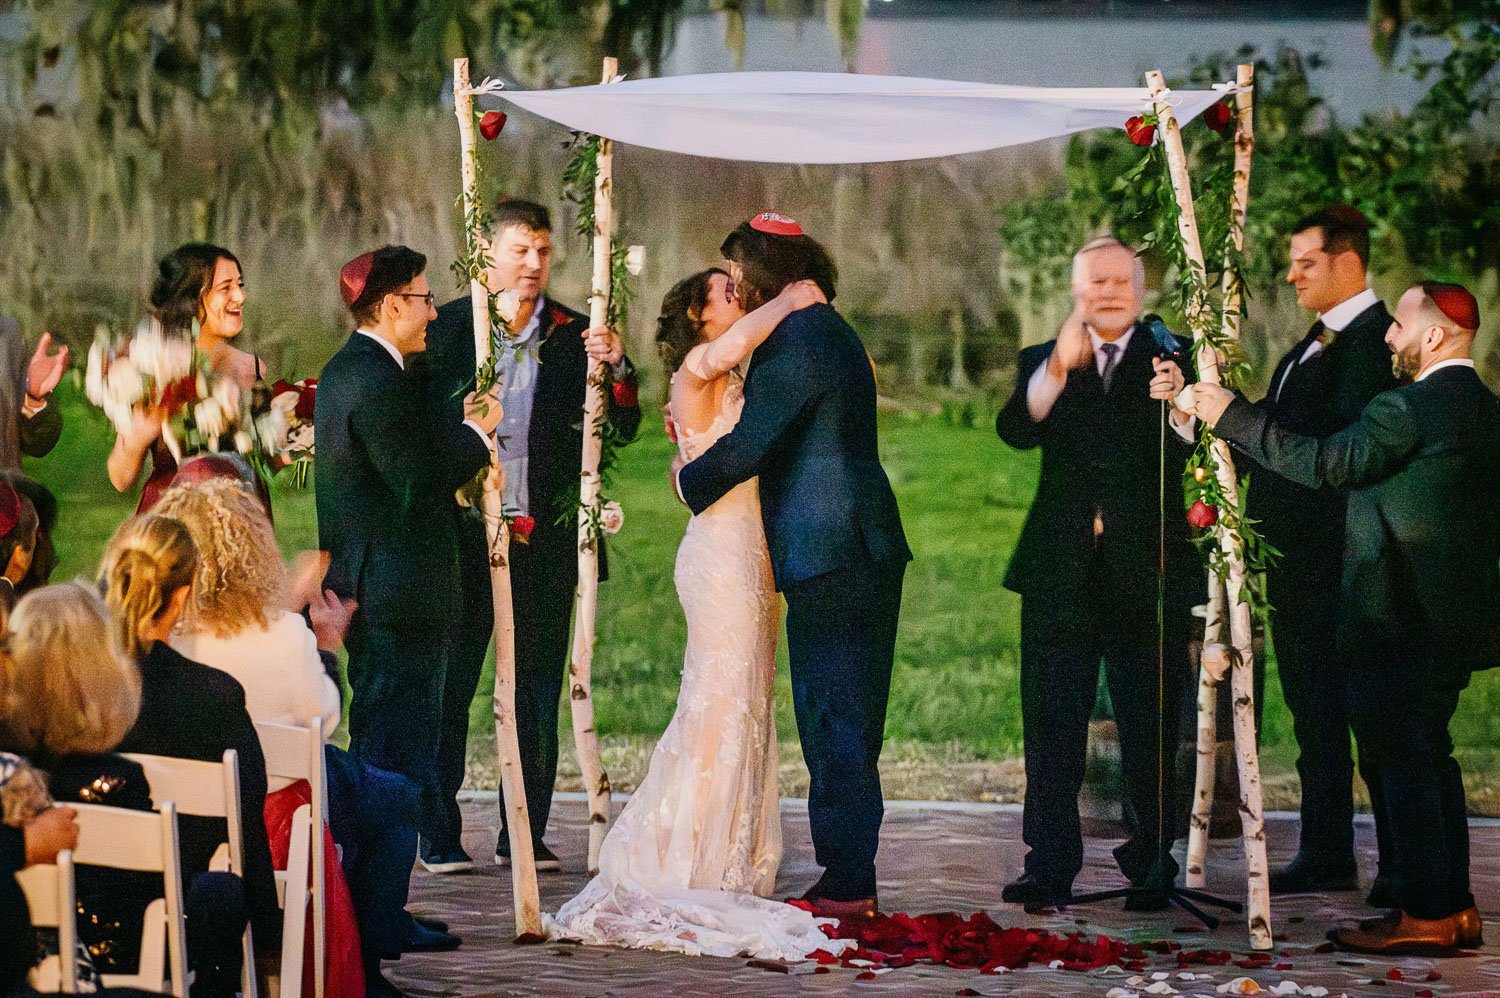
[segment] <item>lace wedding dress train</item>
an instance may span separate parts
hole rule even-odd
[[[773,685],[781,606],[774,588],[755,479],[741,484],[689,522],[677,555],[674,578],[687,621],[687,640],[679,699],[674,717],[654,750],[646,776],[602,844],[599,874],[555,915],[543,917],[549,936],[582,942],[720,956],[748,955],[766,959],[802,959],[816,949],[839,952],[849,944],[828,939],[808,912],[770,899],[781,855],[781,840]],[[681,432],[679,448],[687,461],[699,455],[736,423],[743,405],[742,380],[733,373],[720,412],[702,433]]]

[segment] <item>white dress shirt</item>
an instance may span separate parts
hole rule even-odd
[[[1419,382],[1438,370],[1448,367],[1462,367],[1475,368],[1475,362],[1470,358],[1452,358],[1435,363],[1422,371],[1414,379]]]
[[[1317,317],[1326,329],[1336,333],[1342,332],[1356,317],[1380,301],[1373,290],[1368,288],[1358,294],[1340,303]],[[1294,368],[1318,355],[1324,348],[1324,344],[1315,339],[1307,345],[1297,364],[1288,366],[1277,387],[1276,396],[1278,399],[1285,384]]]

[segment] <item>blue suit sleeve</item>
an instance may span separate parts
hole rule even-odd
[[[684,499],[695,514],[705,510],[735,486],[760,474],[767,460],[789,429],[794,426],[821,390],[807,348],[799,341],[775,343],[775,336],[760,348],[764,351],[753,363],[751,376],[746,385],[745,404],[738,425],[704,453],[681,469],[678,481]]]

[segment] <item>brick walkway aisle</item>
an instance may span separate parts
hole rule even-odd
[[[476,873],[438,877],[416,870],[411,909],[448,920],[465,943],[454,953],[412,956],[388,967],[395,982],[414,994],[440,996],[539,995],[575,996],[636,995],[708,996],[817,994],[1101,996],[1128,985],[1131,974],[1074,973],[1037,967],[999,976],[921,964],[857,981],[855,970],[835,967],[829,973],[788,975],[748,966],[744,959],[715,959],[550,943],[524,947],[513,945],[509,872],[488,864],[497,833],[494,796],[465,801],[465,847],[485,864]],[[1243,921],[1233,915],[1215,934],[1201,931],[1180,911],[1141,916],[1123,913],[1118,902],[1073,908],[1052,917],[1031,917],[999,901],[1000,888],[1017,872],[1022,854],[1018,806],[893,801],[888,806],[879,858],[883,909],[912,912],[987,910],[1002,925],[1028,924],[1055,931],[1080,930],[1136,940],[1171,938],[1189,949],[1213,948],[1249,952]],[[1368,915],[1361,893],[1279,899],[1272,904],[1279,959],[1289,970],[1189,967],[1211,979],[1181,980],[1174,958],[1160,956],[1147,968],[1145,987],[1154,971],[1170,971],[1166,984],[1182,995],[1217,995],[1217,988],[1240,976],[1252,977],[1268,989],[1284,981],[1341,994],[1403,998],[1429,991],[1437,998],[1500,994],[1500,861],[1500,821],[1476,821],[1471,827],[1474,887],[1486,922],[1487,944],[1478,956],[1439,961],[1416,959],[1386,960],[1310,952],[1334,920]],[[544,910],[554,910],[585,883],[585,808],[577,795],[559,795],[549,842],[562,858],[563,872],[540,875]],[[777,896],[799,893],[814,879],[804,801],[783,801],[786,852]],[[1242,865],[1237,839],[1214,842],[1210,887],[1223,897],[1243,895]],[[1120,883],[1108,851],[1115,841],[1091,837],[1076,890],[1103,889]],[[1296,842],[1296,817],[1276,816],[1267,820],[1272,865],[1288,860]],[[1373,865],[1373,827],[1363,815],[1357,838],[1367,882]],[[1403,981],[1386,980],[1392,968],[1402,971]],[[1425,980],[1434,969],[1442,979]]]

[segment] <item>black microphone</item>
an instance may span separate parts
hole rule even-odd
[[[1151,332],[1156,348],[1156,356],[1160,359],[1173,361],[1181,366],[1182,360],[1181,348],[1175,336],[1169,331],[1161,317],[1155,313],[1149,313],[1142,316],[1138,324],[1146,328]]]

